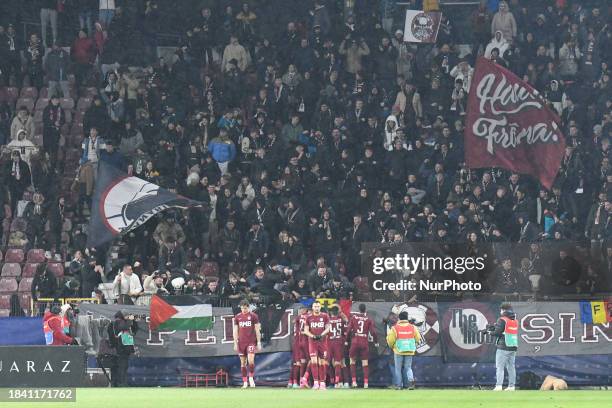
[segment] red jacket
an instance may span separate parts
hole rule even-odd
[[[75,62],[82,65],[88,64],[92,64],[94,62],[96,54],[95,44],[93,40],[89,38],[77,38],[74,43],[72,47],[71,54]]]
[[[53,341],[51,345],[68,345],[72,343],[73,339],[69,336],[65,334],[63,330],[62,319],[59,315],[53,314],[48,311],[44,314],[43,322],[53,334]]]

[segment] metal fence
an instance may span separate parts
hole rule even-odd
[[[50,310],[54,306],[58,306],[60,307],[66,304],[70,304],[74,307],[78,307],[79,304],[84,303],[93,303],[98,304],[100,299],[94,298],[39,298],[35,300],[31,299],[29,312],[30,316],[44,316],[45,312]]]

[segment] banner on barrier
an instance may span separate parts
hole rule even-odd
[[[46,344],[43,329],[43,321],[42,317],[11,317],[9,318],[0,318],[0,346],[9,345],[42,345]]]
[[[213,326],[211,330],[192,330],[186,331],[176,330],[162,331],[149,329],[149,314],[150,308],[147,306],[105,305],[83,304],[79,306],[81,315],[88,314],[97,320],[102,320],[110,323],[117,311],[121,310],[125,313],[134,314],[138,320],[138,331],[135,336],[135,344],[141,357],[201,357],[225,355],[234,355],[232,325],[234,316],[231,308],[213,308]],[[282,316],[276,331],[272,334],[270,344],[266,346],[265,352],[287,351],[291,349],[290,343],[293,309],[287,309]],[[99,336],[92,335],[90,328],[78,327],[77,334],[88,339],[83,342],[97,351],[98,345],[88,343],[99,341]],[[267,312],[259,310],[260,320],[270,320],[265,316],[260,314]],[[104,331],[106,326],[98,324],[95,330]]]
[[[381,337],[380,348],[371,352],[377,354],[391,353],[382,338],[402,310],[407,312],[421,333],[422,341],[417,346],[417,355],[443,356],[446,363],[467,362],[491,362],[494,355],[495,340],[485,333],[486,326],[495,323],[499,316],[499,302],[462,301],[452,302],[396,304],[389,302],[366,302],[367,312],[376,325],[377,331]],[[519,324],[519,356],[557,355],[582,355],[612,353],[612,328],[609,323],[595,324],[583,324],[580,319],[580,302],[517,302],[513,304]],[[211,331],[174,331],[162,332],[150,330],[147,323],[149,308],[141,306],[83,304],[80,308],[81,315],[88,314],[92,316],[90,327],[79,327],[77,333],[80,338],[94,339],[100,336],[91,335],[88,331],[101,331],[100,319],[110,322],[117,309],[140,317],[139,328],[135,341],[141,357],[198,357],[234,355],[232,332],[233,316],[230,308],[213,308],[214,325]],[[263,352],[291,351],[293,319],[296,314],[290,307],[284,313],[270,343],[264,348]],[[357,310],[358,303],[353,305],[353,310]],[[97,344],[90,344],[96,350]]]
[[[85,348],[80,346],[0,346],[0,387],[79,387],[85,374],[86,364]]]

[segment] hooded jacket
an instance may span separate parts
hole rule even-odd
[[[393,144],[398,131],[399,125],[397,118],[393,115],[389,115],[385,121],[385,141],[384,146],[387,151],[393,151]],[[391,131],[387,125],[388,122],[393,122],[395,125]]]
[[[496,47],[499,51],[499,56],[502,57],[507,49],[508,49],[509,45],[505,37],[503,32],[498,30],[495,34],[490,43],[486,46],[484,56],[486,58],[490,58],[492,50]],[[500,33],[501,36],[499,42],[496,37],[497,33]]]
[[[517,347],[510,347],[506,346],[504,334],[505,327],[506,323],[501,316],[495,324],[495,331],[493,332],[493,336],[496,337],[496,345],[497,349],[508,351],[517,351]],[[507,310],[503,312],[502,316],[508,318],[512,320],[516,320],[516,314],[511,310]]]

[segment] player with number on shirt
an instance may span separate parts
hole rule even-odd
[[[352,387],[357,388],[356,362],[361,359],[363,371],[363,382],[364,388],[368,388],[368,381],[369,369],[368,364],[369,356],[368,335],[371,335],[376,347],[378,347],[378,338],[374,323],[366,314],[366,304],[359,304],[359,313],[353,313],[350,318],[347,336],[350,341],[350,346],[349,353],[352,382]]]
[[[321,312],[321,302],[315,301],[312,305],[312,312],[306,319],[306,324],[304,329],[304,333],[309,339],[308,344],[310,360],[310,366],[313,376],[313,389],[325,390],[326,386],[325,382],[327,371],[327,356],[328,352],[327,337],[330,330],[329,317],[326,313]],[[308,380],[302,376],[300,387],[306,387]]]
[[[334,388],[342,388],[342,367],[345,354],[346,333],[347,327],[346,323],[348,318],[339,310],[338,306],[335,305],[330,308],[330,333],[328,338],[329,356],[331,363],[334,368]],[[344,380],[348,383],[348,377]]]
[[[249,302],[243,299],[240,303],[241,312],[234,316],[233,332],[234,346],[234,350],[237,351],[240,359],[243,383],[242,388],[255,387],[254,376],[255,367],[254,363],[255,357],[255,352],[261,350],[261,327],[258,316],[249,310]],[[248,372],[247,369],[247,361],[248,363]],[[247,372],[248,374],[248,383],[247,380]]]
[[[298,308],[298,315],[295,320],[294,333],[294,339],[292,351],[292,366],[291,373],[288,385],[288,388],[299,388],[300,380],[305,375],[309,356],[308,347],[308,337],[304,334],[304,330],[309,310],[306,306],[303,305]]]

